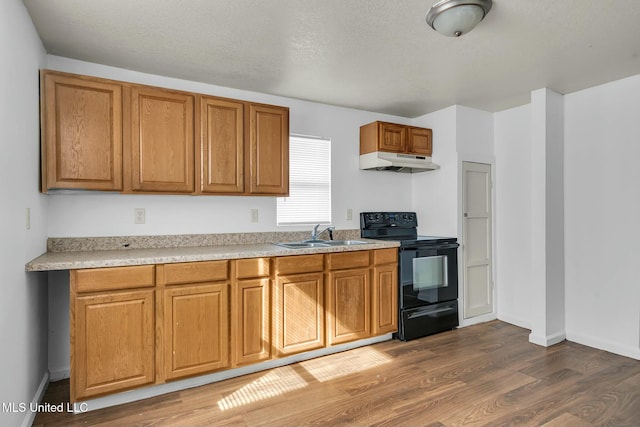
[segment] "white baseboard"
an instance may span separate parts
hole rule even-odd
[[[640,347],[627,346],[623,345],[599,338],[583,334],[568,330],[563,333],[559,333],[544,337],[535,335],[533,333],[529,335],[529,341],[535,344],[547,347],[558,343],[565,339],[579,344],[638,360],[640,360]],[[527,329],[531,330],[529,323],[523,320],[502,314],[498,316],[499,320]]]
[[[561,331],[554,334],[544,336],[535,334],[534,332],[531,332],[529,336],[529,342],[540,346],[549,347],[559,343],[566,339],[566,335],[564,331]]]
[[[623,345],[600,338],[579,333],[572,331],[567,331],[566,334],[567,340],[580,344],[606,351],[612,353],[638,360],[640,360],[640,348],[638,347]]]
[[[49,383],[50,375],[48,371],[46,371],[37,389],[29,407],[30,408],[37,407],[37,405],[41,403]],[[21,425],[23,427],[31,427],[35,419],[37,412],[30,411],[26,411],[26,415]]]
[[[496,317],[500,320],[513,325],[526,329],[531,330],[531,326],[529,322],[523,319],[505,314],[500,314]]]
[[[65,368],[56,369],[54,370],[50,369],[49,371],[50,373],[50,377],[49,381],[52,382],[60,381],[61,380],[70,378],[70,371],[69,367],[65,367]]]
[[[465,327],[477,324],[484,323],[494,320],[498,319],[497,318],[495,313],[490,313],[488,314],[476,316],[471,318],[461,319],[460,323],[460,327]]]

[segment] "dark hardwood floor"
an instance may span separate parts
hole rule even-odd
[[[33,426],[362,426],[542,426],[551,427],[592,426],[640,426],[640,362],[566,341],[548,349],[528,343],[528,331],[497,320],[408,342],[390,341],[137,402],[76,415],[65,413],[39,413]],[[50,384],[44,400],[53,404],[68,401],[69,393],[68,380]]]

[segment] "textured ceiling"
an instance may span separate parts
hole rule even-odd
[[[473,31],[459,38],[447,38],[433,31],[425,22],[426,13],[435,0],[86,0],[23,0],[48,53],[133,70],[236,88],[409,117],[415,117],[455,104],[491,111],[497,111],[527,103],[532,90],[547,87],[564,94],[606,82],[640,73],[640,0],[494,0],[491,12]]]

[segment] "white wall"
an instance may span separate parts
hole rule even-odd
[[[460,166],[462,161],[467,161],[493,164],[493,128],[492,113],[457,105],[413,119],[412,125],[426,127],[433,129],[433,161],[442,167],[438,170],[412,175],[412,207],[418,214],[420,234],[445,234],[461,238],[461,225],[459,211],[461,205]]]
[[[358,170],[359,140],[359,127],[376,119],[403,123],[409,119],[250,92],[141,73],[53,56],[47,56],[47,67],[51,69],[183,90],[290,107],[290,129],[292,133],[327,137],[332,139],[332,211],[333,225],[340,229],[359,229],[359,212],[369,210],[411,209],[410,177],[405,174]],[[294,228],[276,227],[276,199],[272,197],[254,197],[126,195],[102,193],[72,193],[47,195],[49,202],[49,237],[76,237],[99,236],[243,232],[290,230]],[[146,207],[146,225],[135,225],[133,219],[134,207]],[[250,223],[250,208],[259,208],[259,223]],[[353,220],[346,220],[346,211],[350,207],[353,211]]]
[[[564,309],[564,198],[563,164],[564,144],[563,111],[564,107],[562,95],[547,88],[535,90],[531,94],[531,187],[530,191],[532,212],[531,228],[532,284],[534,288],[530,302],[533,312],[529,341],[546,347],[565,340]]]
[[[0,282],[3,294],[0,300],[0,335],[3,345],[0,355],[0,403],[27,404],[35,400],[46,383],[47,367],[47,294],[46,275],[41,273],[25,273],[24,264],[46,250],[46,225],[44,220],[46,201],[39,193],[39,112],[38,69],[45,59],[44,50],[22,2],[18,0],[5,0],[0,3],[0,55],[3,64],[0,68],[0,120],[2,156],[0,156],[0,180],[5,183],[0,189]],[[13,412],[0,411],[0,424],[8,426],[31,425],[32,413],[19,411]],[[26,229],[26,208],[31,211],[31,229]]]
[[[431,128],[433,132],[433,150],[432,159],[434,163],[440,165],[440,169],[432,171],[412,174],[412,201],[411,210],[416,212],[418,216],[418,233],[424,235],[442,235],[459,237],[458,231],[457,212],[458,194],[457,196],[458,158],[456,142],[457,134],[457,110],[456,105],[448,108],[416,118],[413,122],[415,126]]]
[[[456,124],[457,130],[457,138],[456,138],[458,157],[460,162],[465,161],[489,164],[493,164],[494,160],[494,139],[493,114],[489,112],[462,106],[456,106],[457,116]]]
[[[438,170],[413,175],[413,210],[417,212],[419,224],[418,233],[425,235],[438,235],[455,236],[462,243],[463,234],[462,225],[462,161],[494,164],[493,131],[493,115],[488,112],[461,106],[454,106],[417,118],[413,121],[413,125],[433,128],[433,161],[442,167]],[[459,296],[464,294],[463,248],[459,251]],[[472,319],[464,319],[460,310],[460,321],[462,326],[496,318],[494,313]]]
[[[494,185],[496,237],[494,249],[495,257],[494,273],[497,299],[497,316],[502,320],[526,328],[531,328],[533,306],[529,303],[533,299],[531,231],[532,217],[531,192],[532,183],[531,146],[531,112],[529,104],[494,114],[495,156]]]
[[[637,245],[640,240],[640,192],[638,188],[640,173],[637,160],[640,156],[640,75],[563,96],[564,111],[554,111],[545,121],[544,130],[538,124],[538,131],[549,132],[548,125],[556,129],[564,125],[564,172],[562,178],[545,172],[547,198],[565,200],[561,207],[557,202],[550,210],[540,211],[537,199],[531,195],[542,188],[532,181],[541,175],[533,172],[541,167],[533,152],[539,153],[533,133],[531,104],[494,114],[496,169],[497,277],[498,318],[528,328],[533,328],[540,310],[533,302],[541,300],[550,311],[549,325],[556,327],[563,321],[567,339],[616,353],[640,359],[640,250]],[[541,277],[535,266],[540,255],[533,254],[537,220],[552,221],[564,211],[564,218],[564,264],[564,282],[550,280],[545,271],[546,289],[533,282]],[[544,225],[547,247],[542,256],[554,256],[558,243],[553,234],[563,232],[555,226]],[[558,303],[562,300],[561,287],[564,291],[564,319],[557,319]],[[555,161],[561,153],[546,153],[546,162]],[[546,260],[546,268],[559,268]],[[559,165],[551,165],[556,172]],[[546,150],[558,148],[551,145]]]
[[[640,359],[640,169],[637,164],[640,157],[640,75],[564,96],[565,98],[565,254],[566,331],[568,339]]]

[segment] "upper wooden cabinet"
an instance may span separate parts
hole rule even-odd
[[[125,117],[125,123],[130,126],[130,138],[124,138],[129,147],[126,165],[125,176],[130,179],[130,191],[192,193],[194,189],[194,96],[190,94],[134,85],[131,89],[131,114]]]
[[[360,131],[360,154],[366,154],[371,152],[380,151],[412,154],[428,156],[432,156],[432,130],[430,129],[377,121],[361,126]]]
[[[289,135],[289,108],[249,103],[213,97],[200,97],[200,149],[197,154],[202,156],[198,162],[201,166],[201,193],[221,194],[274,195],[281,196],[288,195],[289,187]]]
[[[409,127],[408,132],[408,152],[414,154],[422,154],[428,156],[432,155],[432,129],[413,127]]]
[[[122,191],[122,86],[118,83],[60,73],[42,72],[41,76],[42,168],[42,192],[52,189],[77,189]]]
[[[288,108],[251,104],[249,108],[249,172],[250,182],[249,192],[253,194],[274,195],[288,195],[289,189],[289,156],[288,147],[289,131]]]
[[[266,105],[77,75],[43,70],[41,74],[42,166],[42,192],[52,189],[80,189],[120,191],[125,193],[218,194],[287,196],[289,189],[289,108]]]
[[[201,149],[196,153],[202,156],[198,163],[201,164],[201,192],[206,193],[244,193],[244,103],[230,100],[208,97],[200,97],[200,141]]]

